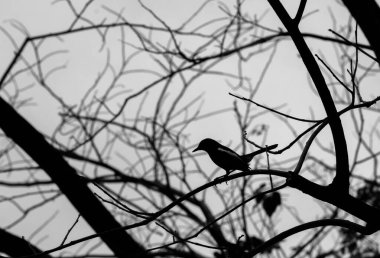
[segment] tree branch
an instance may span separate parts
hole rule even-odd
[[[308,0],[301,0],[300,3],[299,7],[297,11],[296,15],[293,20],[295,24],[299,24],[302,18],[302,16],[304,12],[307,1]]]
[[[343,128],[339,116],[327,85],[317,63],[307,45],[301,33],[298,28],[298,25],[292,20],[279,0],[268,0],[268,1],[288,31],[294,43],[297,48],[304,63],[318,92],[326,112],[332,133],[335,149],[337,171],[332,183],[336,188],[336,190],[347,193],[349,188],[349,168],[347,147]]]
[[[288,237],[300,232],[310,229],[318,227],[333,226],[337,226],[350,229],[364,234],[368,234],[368,230],[364,227],[360,225],[346,220],[340,219],[323,219],[304,223],[289,229],[279,234],[267,241],[257,248],[256,248],[245,257],[252,257],[259,253],[264,251],[268,248],[280,242]]]
[[[3,229],[0,229],[0,253],[4,253],[12,257],[16,257],[20,256],[31,255],[35,253],[39,253],[42,251],[41,250],[34,246],[25,239],[19,237],[15,235],[10,233]],[[47,254],[46,254],[41,258],[51,258],[51,256]]]
[[[48,174],[92,228],[98,233],[104,232],[113,229],[120,228],[121,226],[89,189],[84,181],[78,176],[76,171],[64,160],[58,150],[51,146],[39,132],[13,109],[7,102],[0,98],[0,108],[1,112],[0,127],[8,137],[16,143]],[[101,235],[102,240],[107,244],[117,257],[129,257],[132,253],[136,257],[148,257],[143,247],[138,244],[134,239],[123,231],[117,231],[111,234],[105,234]]]
[[[378,5],[375,0],[366,0],[362,1],[348,0],[342,0],[343,4],[345,5],[360,27],[371,46],[378,60],[380,60],[380,38],[377,32],[380,25],[380,9]]]

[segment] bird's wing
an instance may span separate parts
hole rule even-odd
[[[266,147],[253,152],[245,155],[241,155],[241,158],[246,162],[250,162],[253,158],[255,156],[261,153],[274,149],[279,145],[275,144],[273,145],[271,145]]]
[[[221,146],[217,148],[217,151],[220,151],[221,153],[225,153],[226,155],[231,156],[238,158],[240,157],[237,153],[227,147],[223,146]]]
[[[244,170],[248,168],[248,163],[247,163],[235,152],[227,147],[220,145],[222,146],[218,146],[215,150],[209,152],[209,155],[213,162],[220,167],[226,170]]]

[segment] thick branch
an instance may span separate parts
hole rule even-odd
[[[62,157],[58,150],[51,146],[39,132],[14,110],[14,109],[0,97],[0,108],[1,112],[0,127],[9,138],[10,138],[19,146],[48,174],[92,228],[98,233],[118,228],[121,226],[89,189],[84,181],[80,179],[76,172]],[[133,254],[134,257],[147,257],[145,251],[133,238],[123,231],[116,231],[111,234],[102,234],[101,238],[114,253],[118,257],[129,257]]]
[[[348,193],[349,185],[349,168],[347,148],[346,142],[342,125],[332,97],[322,74],[317,63],[307,45],[301,33],[298,28],[298,26],[289,16],[287,12],[280,2],[279,0],[268,0],[274,10],[288,31],[299,52],[302,59],[318,92],[326,112],[332,133],[335,147],[336,161],[336,169],[337,167],[336,175],[332,183],[336,188],[337,190]]]
[[[380,229],[380,225],[379,221],[380,211],[379,209],[369,205],[358,199],[352,196],[347,193],[343,193],[338,191],[332,186],[323,186],[319,185],[300,176],[294,173],[287,180],[289,186],[297,189],[311,196],[320,200],[331,204],[362,220],[367,223],[366,227],[368,231],[365,233],[369,234],[373,233]]]
[[[294,20],[294,22],[298,25],[300,22],[302,18],[302,16],[304,12],[307,1],[308,0],[301,0],[300,3],[299,7],[297,11],[296,15],[293,20]]]
[[[380,27],[380,9],[378,5],[375,0],[365,0],[361,1],[353,0],[344,0],[342,1],[356,21],[363,32],[368,41],[372,48],[375,53],[377,60],[380,60],[380,38],[378,35],[378,31]]]
[[[0,229],[0,252],[8,255],[12,257],[31,255],[35,253],[39,253],[42,251],[38,249],[38,248],[34,246],[25,239],[19,237],[8,232],[3,229]],[[41,257],[44,258],[51,258],[51,256],[47,254]]]

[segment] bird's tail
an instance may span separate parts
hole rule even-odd
[[[248,163],[249,162],[253,159],[253,157],[264,152],[277,148],[278,144],[274,144],[269,146],[268,146],[264,148],[260,149],[249,154],[243,155],[242,154],[241,158]]]

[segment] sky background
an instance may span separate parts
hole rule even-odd
[[[107,36],[107,44],[103,45],[95,31],[66,35],[60,38],[49,39],[44,42],[40,53],[47,55],[53,51],[59,51],[44,63],[45,72],[54,67],[62,67],[48,77],[47,82],[53,91],[66,102],[77,106],[83,95],[94,82],[108,57],[113,64],[116,72],[121,62],[120,51],[122,42],[119,30],[111,30]],[[319,99],[311,87],[305,68],[290,40],[282,40],[276,48],[274,58],[255,98],[259,103],[272,107],[280,107],[282,112],[305,118],[321,118],[325,115]],[[13,0],[0,2],[0,70],[2,74],[14,56],[15,46],[20,46],[27,35],[34,36],[67,30],[75,19],[66,1],[44,1]],[[45,233],[33,235],[34,231],[47,219],[54,216],[54,225],[61,225],[63,229],[68,229],[76,219],[77,213],[64,198],[59,198],[38,212],[32,212],[25,221],[12,228],[13,232],[24,235],[35,243],[42,242],[41,247],[46,248],[54,247],[67,231],[48,226]],[[228,92],[247,97],[245,89],[232,87],[238,81],[226,76],[210,75],[197,79],[186,97],[189,101],[195,97],[202,95],[201,114],[222,109],[231,108],[234,100]],[[56,100],[44,89],[35,85],[21,94],[23,99],[32,99],[27,106],[19,110],[36,128],[49,135],[53,132],[60,120],[59,114],[62,110]],[[117,20],[115,13],[121,13],[124,18],[130,22],[148,25],[163,26],[137,1],[95,1],[83,16],[95,22],[111,23]],[[301,31],[331,36],[327,29],[338,29],[348,21],[348,13],[336,1],[308,1],[305,13],[308,14],[301,23]],[[238,146],[240,132],[233,112],[203,120],[190,126],[186,132],[189,136],[186,143],[192,149],[202,138],[211,137],[234,147]],[[156,13],[168,26],[175,28],[184,22],[202,5],[203,1],[165,0],[146,1],[141,1]],[[122,101],[123,94],[131,94],[153,79],[154,75],[132,73],[119,81],[119,91],[110,107],[116,109]],[[252,17],[261,17],[260,23],[271,28],[283,27],[266,1],[246,1],[244,11]],[[269,116],[264,116],[257,121],[270,126],[267,139],[259,144],[278,144],[282,146],[287,143],[291,134],[285,124],[278,123]],[[210,19],[225,17],[223,7],[235,5],[234,1],[210,1],[197,18],[189,24],[189,28],[194,28]],[[244,64],[244,71],[254,86],[259,81],[266,62],[272,53],[272,49],[252,58]],[[318,204],[312,202],[305,196],[293,192],[287,197],[288,205],[302,203],[300,212],[306,220],[318,217]],[[331,65],[337,65],[334,49],[329,43],[310,39],[306,39],[312,51],[320,55]],[[131,60],[131,69],[158,69],[156,63],[146,55],[138,55]],[[377,77],[371,76],[362,83],[362,87],[367,89],[365,99],[379,94]],[[234,74],[238,72],[236,60],[231,57],[218,64],[217,69]],[[5,225],[13,220],[15,208],[1,206],[0,219]],[[71,239],[83,236],[91,232],[82,219],[72,233]],[[181,46],[190,52],[199,43],[185,37],[181,41]],[[19,76],[17,82],[20,87],[28,87],[31,82],[31,75]],[[295,13],[299,1],[291,0],[283,3],[291,14]],[[158,32],[151,36],[157,44],[165,44],[167,37]],[[200,156],[199,159],[203,167],[215,169],[206,156]],[[280,157],[284,159],[293,157],[300,150],[295,148]],[[28,46],[23,55],[26,59],[33,59],[32,47]],[[127,41],[137,43],[135,35],[130,31],[124,36]],[[112,79],[112,72],[108,72],[101,81],[106,86]],[[129,111],[133,117],[139,103],[131,103]],[[75,1],[75,8],[80,9],[87,1]],[[286,228],[286,217],[277,218],[278,222]],[[143,113],[148,115],[152,110],[150,105],[145,105]],[[325,132],[319,138],[328,140],[329,132]],[[307,125],[295,124],[295,129],[300,130]],[[223,21],[204,29],[211,31],[213,26],[220,26]],[[240,108],[244,109],[245,103],[238,101]],[[156,97],[154,90],[147,99]],[[359,43],[365,41],[359,32]],[[254,124],[248,128],[248,132],[256,128]],[[79,22],[75,28],[88,24]],[[78,250],[79,245],[69,250]],[[12,86],[6,88],[12,93]],[[173,80],[173,84],[181,82]],[[343,116],[343,124],[347,123]],[[132,47],[126,51],[133,51]],[[216,49],[207,49],[211,52]],[[316,209],[313,213],[307,212]]]

